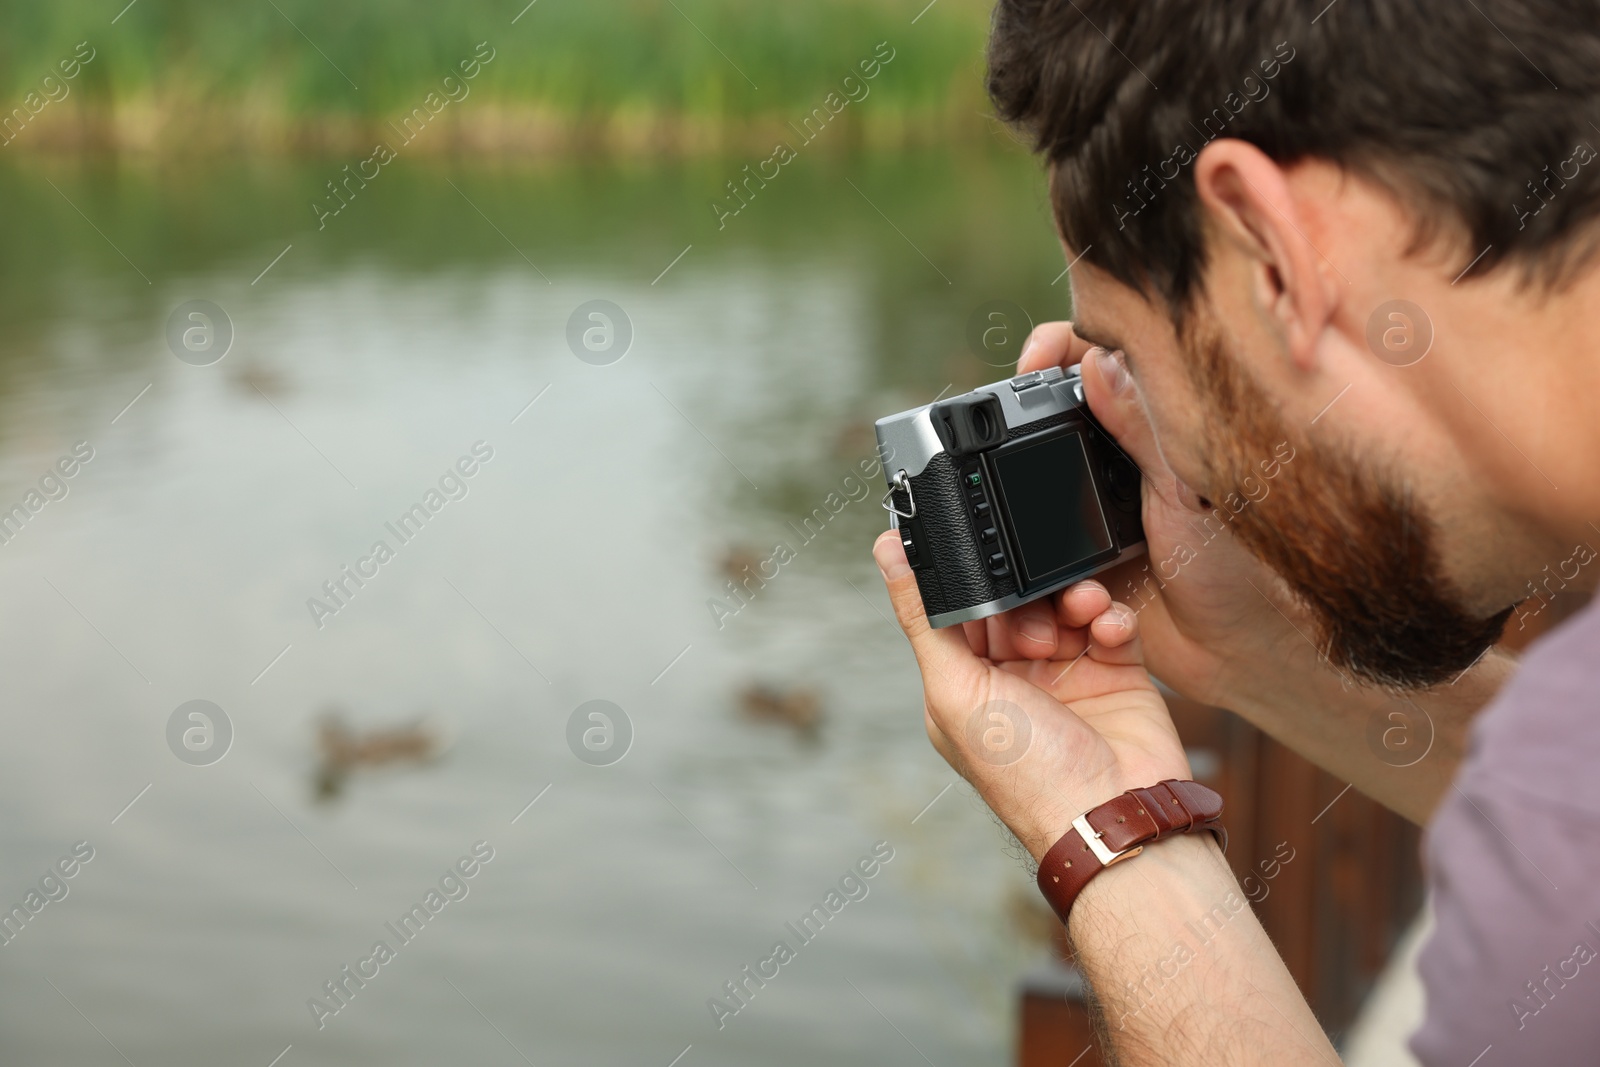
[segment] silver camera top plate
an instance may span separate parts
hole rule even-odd
[[[989,393],[999,399],[1007,429],[1025,425],[1053,415],[1079,408],[1084,402],[1079,368],[1052,367],[981,386],[971,392]],[[875,427],[880,451],[888,476],[903,469],[910,477],[920,474],[932,458],[946,450],[931,420],[932,403],[877,420]]]

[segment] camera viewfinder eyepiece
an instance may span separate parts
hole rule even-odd
[[[931,413],[935,429],[946,450],[954,456],[968,455],[996,447],[1005,440],[1006,421],[999,399],[989,392],[973,392],[934,404]]]

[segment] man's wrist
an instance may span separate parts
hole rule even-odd
[[[1133,859],[1110,867],[1086,887],[1069,918],[1068,933],[1076,963],[1092,989],[1102,1021],[1100,1029],[1118,1062],[1143,1065],[1234,1063],[1262,1065],[1338,1063],[1334,1053],[1210,835],[1164,838]]]
[[[1090,940],[1108,935],[1115,937],[1119,927],[1132,927],[1132,917],[1147,910],[1156,900],[1181,912],[1202,912],[1209,895],[1238,895],[1238,887],[1214,837],[1208,834],[1174,836],[1146,845],[1138,857],[1106,867],[1082,889],[1069,915],[1068,936],[1076,946],[1081,936]],[[1184,901],[1192,901],[1190,909],[1183,908]]]
[[[1018,840],[1029,853],[1035,864],[1041,863],[1051,848],[1073,829],[1073,820],[1120,795],[1129,787],[1096,779],[1093,783],[1073,788],[1069,791],[1052,782],[1051,809],[1046,813],[1036,809],[1028,811],[1028,830],[1006,819]]]

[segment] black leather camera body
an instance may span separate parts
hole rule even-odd
[[[992,616],[1053,592],[1140,553],[1145,540],[1140,515],[1141,473],[1093,417],[1084,400],[1079,370],[1052,368],[1027,374],[877,420],[876,433],[889,489],[883,500],[913,568],[931,625],[941,627]]]

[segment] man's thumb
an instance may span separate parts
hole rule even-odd
[[[898,531],[890,530],[880,535],[873,546],[873,554],[881,572],[896,616],[902,628],[915,646],[918,641],[930,628],[913,571],[909,564]]]
[[[920,663],[950,682],[953,675],[971,668],[976,662],[959,628],[933,629],[928,620],[915,575],[908,563],[898,532],[891,530],[879,536],[873,547],[874,557],[881,571],[899,624],[907,636]],[[931,681],[925,673],[924,680],[931,693]]]

